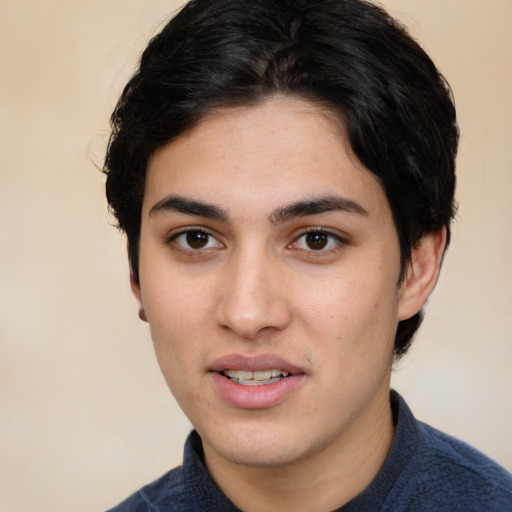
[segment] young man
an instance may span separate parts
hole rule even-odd
[[[512,511],[512,476],[472,448],[416,421],[404,401],[388,388],[393,360],[405,353],[421,320],[421,309],[436,283],[454,212],[454,162],[459,135],[449,88],[429,58],[397,23],[375,5],[358,0],[193,0],[149,44],[112,117],[113,130],[105,165],[108,200],[128,241],[132,288],[140,306],[140,318],[149,322],[157,358],[170,389],[195,429],[186,442],[184,464],[125,500],[115,511],[365,511]]]

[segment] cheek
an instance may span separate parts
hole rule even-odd
[[[365,277],[338,278],[334,277],[322,283],[318,283],[307,293],[295,292],[296,297],[301,297],[297,307],[303,328],[313,330],[322,335],[323,339],[334,337],[345,344],[356,344],[363,348],[361,341],[365,341],[367,345],[389,340],[390,336],[394,339],[395,321],[397,314],[398,299],[394,282],[390,280],[371,272],[367,272]]]
[[[197,334],[202,322],[201,305],[196,296],[188,290],[177,280],[162,279],[143,282],[143,298],[145,311],[149,324],[155,352],[160,367],[169,385],[174,388],[173,382],[178,378],[185,379],[191,364],[187,364],[193,354],[198,352],[193,349],[197,339]]]
[[[193,338],[196,331],[200,330],[211,317],[212,307],[212,288],[207,279],[186,279],[179,270],[166,273],[162,272],[143,280],[142,294],[145,310],[150,324],[157,334],[163,333],[179,335],[186,332]]]

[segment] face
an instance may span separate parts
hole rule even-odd
[[[372,430],[387,403],[395,331],[402,314],[402,287],[398,287],[401,254],[389,204],[377,179],[351,154],[343,128],[331,114],[299,99],[277,97],[255,106],[220,109],[179,139],[159,150],[149,163],[143,207],[140,246],[140,283],[131,283],[150,326],[159,365],[175,398],[203,439],[205,453],[233,463],[259,466],[288,465],[323,453],[353,437]]]

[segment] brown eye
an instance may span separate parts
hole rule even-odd
[[[223,246],[218,240],[209,233],[205,231],[196,229],[183,232],[173,237],[175,243],[185,249],[189,250],[198,251],[204,249],[219,248]]]
[[[338,246],[343,245],[344,241],[341,237],[333,233],[319,229],[320,230],[311,230],[302,234],[302,235],[297,238],[293,244],[293,248],[311,252],[327,252],[334,249]]]
[[[327,245],[329,241],[329,235],[325,233],[321,232],[313,232],[305,234],[305,242],[310,250],[320,250],[324,249]]]
[[[208,243],[209,239],[209,235],[207,233],[200,231],[188,231],[185,236],[187,245],[194,249],[201,249],[205,247]]]

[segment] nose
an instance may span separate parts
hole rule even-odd
[[[277,261],[261,252],[257,254],[243,254],[233,255],[226,267],[221,286],[221,291],[217,314],[218,324],[236,333],[242,338],[254,340],[265,334],[267,335],[285,329],[291,319],[291,312],[286,296],[286,288],[283,282],[283,274]]]

